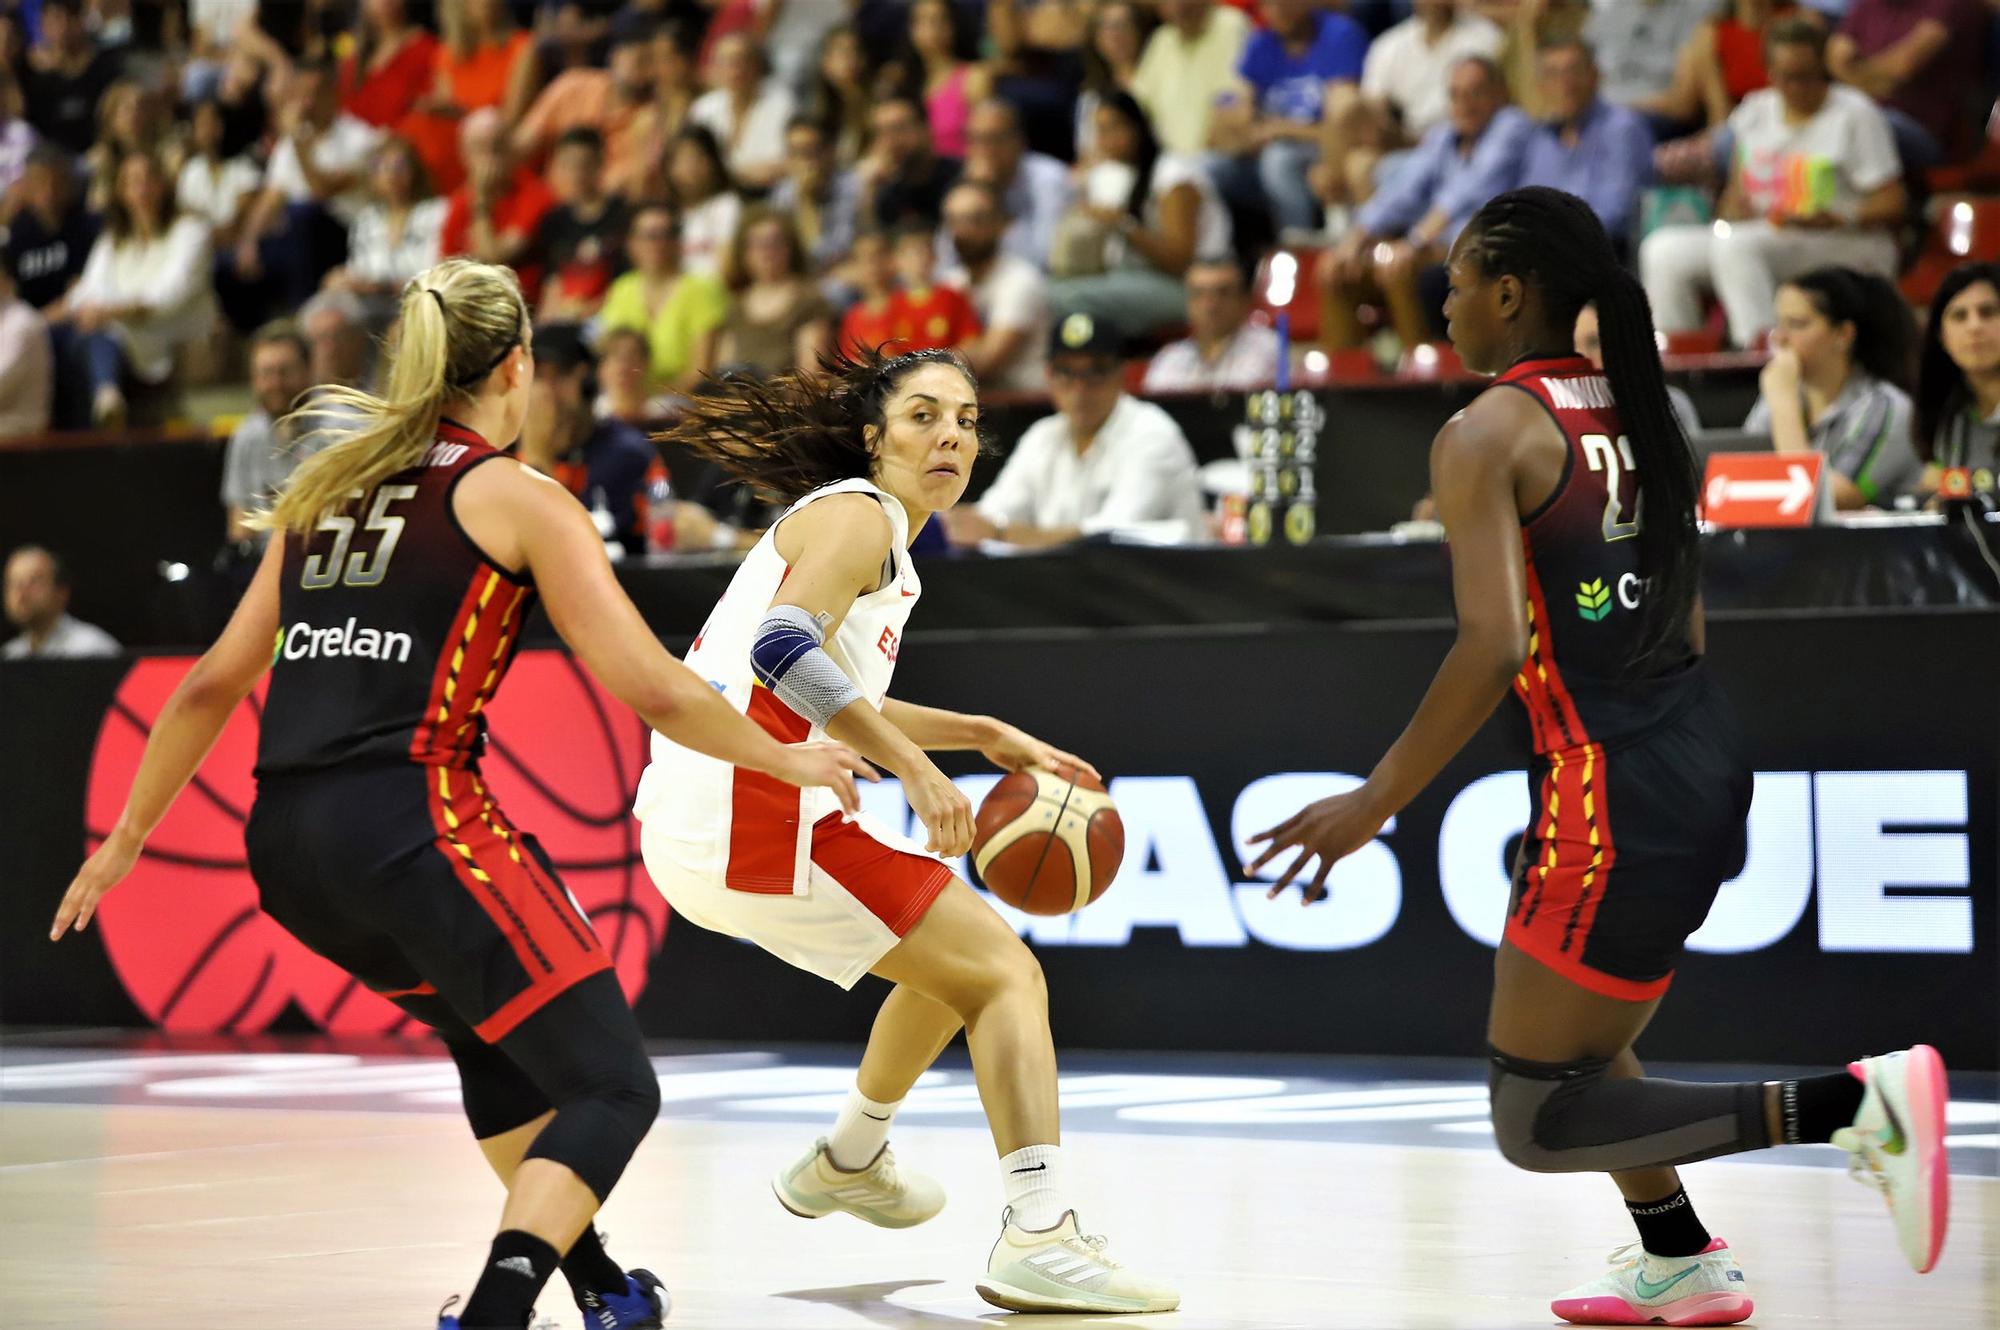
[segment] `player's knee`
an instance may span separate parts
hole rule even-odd
[[[1004,1001],[1029,1001],[1047,1007],[1046,983],[1039,964],[1031,951],[1016,938],[1009,943],[983,955],[961,985],[958,999],[952,1005],[968,1024],[982,1011]]]
[[[1565,1064],[1538,1064],[1492,1051],[1489,1069],[1489,1103],[1496,1144],[1504,1159],[1525,1171],[1548,1173],[1597,1171],[1582,1149],[1589,1142],[1567,1139],[1561,1127],[1564,1104],[1604,1080],[1609,1065],[1601,1059],[1587,1059]]]
[[[635,1141],[645,1136],[658,1115],[662,1101],[658,1078],[642,1050],[634,1050],[605,1081],[599,1093],[610,1105],[619,1123],[631,1133]]]

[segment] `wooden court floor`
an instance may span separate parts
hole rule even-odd
[[[278,1328],[432,1330],[434,1309],[473,1275],[497,1208],[497,1192],[459,1121],[442,1113],[0,1102],[0,1328],[21,1330]],[[1604,1180],[1520,1174],[1488,1150],[1189,1135],[1074,1132],[1065,1143],[1085,1227],[1111,1234],[1114,1253],[1173,1275],[1185,1293],[1181,1313],[1145,1318],[1031,1318],[1033,1326],[1136,1324],[1240,1330],[1322,1327],[1477,1329],[1549,1326],[1548,1296],[1593,1274],[1630,1228]],[[941,1177],[953,1199],[938,1220],[912,1231],[882,1232],[841,1215],[808,1224],[783,1213],[769,1194],[766,1177],[812,1139],[800,1123],[665,1120],[649,1138],[602,1219],[615,1257],[659,1271],[675,1294],[671,1327],[959,1327],[1013,1320],[978,1300],[971,1286],[994,1234],[998,1200],[989,1144],[976,1126],[898,1126],[898,1157]],[[1879,1200],[1835,1170],[1733,1162],[1690,1170],[1690,1188],[1707,1223],[1741,1253],[1764,1327],[1954,1330],[2000,1326],[2000,1180],[1959,1177],[1952,1235],[1939,1270],[1919,1278],[1898,1257]],[[563,1328],[582,1325],[558,1279],[541,1306]]]

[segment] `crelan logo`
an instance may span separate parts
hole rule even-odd
[[[1579,583],[1576,599],[1579,615],[1588,622],[1602,621],[1611,611],[1611,590],[1601,578]]]

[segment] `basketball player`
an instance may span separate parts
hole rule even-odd
[[[472,1130],[509,1193],[489,1259],[460,1315],[440,1317],[440,1327],[518,1330],[559,1262],[593,1328],[659,1327],[667,1301],[656,1277],[612,1263],[589,1223],[657,1116],[658,1086],[607,955],[535,840],[513,827],[480,780],[485,709],[503,679],[538,591],[556,628],[591,671],[659,733],[774,782],[829,787],[829,806],[857,808],[852,776],[867,766],[837,744],[786,746],[744,718],[662,649],[614,580],[593,522],[567,491],[497,450],[520,433],[533,376],[528,313],[512,270],[451,259],[406,286],[385,396],[336,389],[328,396],[349,412],[347,428],[297,470],[267,521],[278,533],[223,636],[192,668],[154,725],[123,816],[69,888],[51,933],[86,927],[101,897],[131,870],[150,834],[265,669],[271,670],[246,845],[264,909],[305,944],[440,1033],[457,1064]]]
[[[1270,842],[1253,867],[1300,847],[1270,892],[1275,897],[1317,856],[1305,902],[1321,900],[1332,864],[1367,843],[1464,745],[1511,687],[1523,704],[1532,804],[1497,962],[1489,1029],[1492,1120],[1502,1154],[1527,1170],[1609,1172],[1626,1198],[1641,1241],[1614,1254],[1612,1272],[1559,1297],[1552,1310],[1575,1324],[1733,1325],[1752,1314],[1750,1290],[1730,1249],[1702,1225],[1674,1171],[1675,1165],[1785,1143],[1833,1142],[1853,1152],[1856,1175],[1885,1191],[1903,1253],[1919,1272],[1933,1268],[1946,1232],[1945,1071],[1929,1046],[1857,1061],[1845,1072],[1773,1083],[1697,1084],[1646,1079],[1632,1049],[1669,985],[1686,936],[1701,924],[1721,884],[1741,871],[1752,779],[1732,712],[1704,666],[1693,462],[1666,395],[1647,302],[1586,203],[1560,191],[1528,187],[1493,199],[1466,226],[1450,253],[1449,334],[1467,366],[1500,379],[1438,433],[1430,462],[1438,511],[1451,540],[1458,638],[1407,729],[1359,789],[1316,803],[1255,840]],[[1602,372],[1571,350],[1578,310],[1595,299],[1602,326]]]
[[[926,752],[976,749],[1005,770],[1089,766],[995,719],[915,706],[886,697],[908,619],[922,588],[907,548],[927,520],[962,497],[979,447],[977,385],[955,351],[922,351],[892,358],[826,359],[819,372],[763,382],[741,378],[691,405],[670,436],[790,506],[747,556],[686,659],[730,704],[786,743],[831,735],[898,775],[929,837],[922,847],[864,821],[844,819],[835,804],[659,735],[636,801],[648,871],[678,912],[701,926],[740,937],[848,989],[870,972],[895,984],[877,1016],[850,1099],[832,1131],[773,1181],[780,1203],[803,1218],[843,1211],[887,1228],[927,1221],[945,1202],[935,1180],[898,1169],[886,1139],[903,1096],[963,1026],[998,1154],[1008,1207],[979,1292],[992,1304],[1023,1311],[1136,1312],[1173,1310],[1178,1294],[1113,1262],[1099,1237],[1084,1237],[1067,1195],[1059,1146],[1056,1070],[1043,978],[1033,955],[997,913],[935,857],[965,854],[974,835],[971,805]]]

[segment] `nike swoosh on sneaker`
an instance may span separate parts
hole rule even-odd
[[[1657,1283],[1648,1280],[1642,1270],[1636,1273],[1634,1279],[1635,1289],[1641,1297],[1650,1300],[1660,1296],[1680,1282],[1696,1272],[1700,1268],[1698,1264],[1688,1266],[1668,1280]]]
[[[1880,1101],[1884,1112],[1889,1122],[1889,1129],[1879,1134],[1879,1147],[1884,1153],[1899,1156],[1905,1153],[1907,1148],[1907,1137],[1900,1119],[1887,1097],[1883,1096]]]

